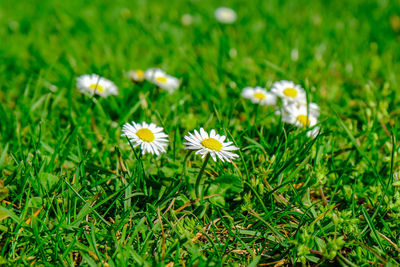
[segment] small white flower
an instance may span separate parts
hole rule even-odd
[[[230,24],[236,21],[237,16],[234,10],[231,9],[226,7],[220,7],[215,10],[215,14],[214,14],[217,20],[222,23],[229,24]]]
[[[122,129],[123,133],[121,136],[126,136],[130,141],[134,147],[141,146],[142,154],[149,153],[158,155],[166,152],[165,148],[167,147],[168,141],[168,136],[163,132],[163,128],[157,126],[153,123],[148,124],[145,122],[140,123],[136,123],[132,121],[132,124],[128,123],[124,124]]]
[[[146,69],[145,76],[146,80],[153,83],[159,87],[168,91],[171,92],[179,88],[180,84],[180,80],[175,77],[166,74],[165,72],[158,68],[151,68],[147,70]]]
[[[184,14],[183,16],[182,14],[181,21],[183,25],[188,26],[192,24],[193,23],[193,19],[192,15],[188,14]]]
[[[282,81],[275,82],[272,86],[271,91],[273,93],[279,97],[285,102],[287,101],[292,102],[306,103],[306,93],[304,89],[299,85],[295,84],[291,81],[282,80]]]
[[[139,69],[140,70],[132,70],[128,72],[128,75],[130,79],[134,82],[143,82],[145,78],[145,74],[144,71]]]
[[[275,105],[276,103],[276,95],[269,92],[265,89],[260,87],[251,88],[253,87],[245,87],[242,92],[241,95],[243,97],[249,99],[254,103],[262,105]]]
[[[301,103],[293,102],[286,101],[284,102],[283,103],[283,109],[286,110],[302,110],[307,109],[307,103],[305,102],[299,102]],[[308,112],[310,115],[315,117],[318,118],[320,114],[320,108],[316,103],[312,102],[310,103],[308,103]],[[280,115],[280,114],[281,113],[277,114]]]
[[[314,127],[318,123],[319,109],[318,105],[314,103],[310,103],[307,109],[307,105],[298,105],[296,102],[291,104],[287,105],[282,108],[282,112],[276,112],[282,115],[282,121],[299,127],[314,128],[306,133],[307,135],[314,138],[319,133],[319,127]]]
[[[309,114],[311,114],[313,116],[318,118],[320,114],[320,108],[316,103],[312,102],[308,104],[308,110]],[[306,107],[307,106],[306,103],[301,104]]]
[[[195,154],[201,154],[203,159],[207,154],[210,154],[214,161],[217,161],[217,157],[223,162],[225,161],[230,162],[234,158],[239,156],[235,153],[229,152],[240,149],[231,144],[234,142],[224,142],[227,137],[222,135],[217,134],[213,128],[209,134],[202,128],[200,128],[200,131],[194,130],[194,134],[190,133],[183,137],[187,140],[182,144],[186,145],[185,149],[196,150]]]
[[[85,93],[91,95],[95,94],[99,95],[103,97],[106,97],[110,95],[117,95],[118,93],[118,89],[116,85],[111,81],[96,74],[86,74],[81,76],[76,79],[77,85],[78,90],[83,93]]]
[[[298,48],[294,48],[294,50],[293,48],[290,55],[292,60],[296,62],[297,60],[298,62],[299,56],[299,52]]]
[[[237,49],[233,48],[232,47],[229,51],[229,55],[231,58],[235,58],[237,55]]]

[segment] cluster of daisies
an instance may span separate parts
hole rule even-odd
[[[86,74],[77,78],[77,86],[78,90],[85,94],[92,95],[98,95],[102,97],[107,97],[111,95],[118,95],[118,89],[116,85],[111,81],[107,79],[96,74]],[[172,76],[167,74],[162,70],[158,68],[150,68],[145,71],[141,70],[133,70],[128,73],[128,75],[133,82],[142,82],[146,80],[154,84],[159,88],[172,92],[179,88],[180,84],[180,80]]]
[[[195,130],[184,137],[186,141],[184,144],[186,149],[192,150],[196,150],[196,154],[200,154],[203,158],[209,154],[215,162],[217,158],[224,162],[239,156],[237,154],[230,152],[238,149],[232,142],[226,141],[226,136],[220,135],[213,129],[208,133],[201,127],[199,131]],[[163,128],[158,126],[153,123],[147,124],[146,122],[138,123],[133,122],[131,123],[125,123],[122,128],[123,136],[127,137],[133,147],[140,147],[142,154],[149,153],[159,155],[166,152],[166,148],[168,144],[168,135],[163,132]],[[77,78],[77,88],[83,93],[91,95],[97,94],[102,97],[118,94],[118,88],[113,82],[96,74],[84,75]],[[139,70],[129,71],[129,77],[135,82],[142,82],[146,80],[153,83],[159,87],[168,91],[172,92],[178,88],[180,84],[180,80],[172,76],[168,75],[160,69],[156,68],[152,68],[145,71]]]
[[[307,135],[311,137],[317,137],[319,130],[317,126],[319,114],[319,107],[317,104],[308,102],[305,90],[291,81],[282,80],[274,83],[270,91],[260,87],[247,87],[243,89],[241,95],[255,104],[262,105],[276,106],[276,114],[281,116],[283,122],[307,129]],[[213,129],[208,133],[201,127],[200,129],[186,135],[184,144],[186,149],[194,150],[203,157],[210,156],[215,162],[218,159],[229,162],[239,156],[232,152],[239,149],[231,142],[226,140],[226,136],[220,135]],[[158,126],[153,123],[148,124],[145,122],[139,123],[134,122],[130,123],[125,123],[122,128],[123,136],[127,138],[133,147],[140,147],[142,154],[150,153],[158,156],[159,155],[166,152],[166,148],[168,144],[168,135],[164,132],[163,128]],[[145,70],[132,70],[128,72],[129,78],[136,83],[147,81],[171,93],[179,88],[181,81],[177,78],[169,75],[159,68],[152,68]],[[95,94],[104,97],[118,94],[118,88],[113,82],[96,74],[84,75],[77,78],[77,87],[82,92],[91,95]],[[234,22],[238,16],[231,8],[221,7],[215,10],[215,18],[222,23],[229,24]],[[279,98],[281,105],[277,105]]]
[[[156,85],[160,88],[166,90],[171,93],[172,92],[179,88],[181,81],[177,78],[167,74],[162,70],[158,68],[150,68],[145,71],[141,70],[135,70],[129,71],[128,75],[133,82],[142,82],[146,80]]]
[[[237,15],[235,11],[230,8],[226,7],[220,7],[215,10],[214,15],[217,21],[218,21],[223,24],[232,24],[236,21],[237,17]],[[192,24],[195,20],[195,16],[194,18],[191,14],[183,14],[181,18],[181,21],[184,26],[188,26]]]
[[[276,113],[282,117],[282,121],[300,127],[307,128],[307,136],[314,137],[318,134],[320,128],[316,126],[318,121],[319,113],[319,106],[314,103],[308,103],[305,90],[291,81],[278,81],[273,84],[270,92],[264,88],[258,87],[253,88],[249,87],[244,88],[241,95],[250,100],[255,104],[264,105],[272,105],[276,106]],[[196,154],[200,154],[203,158],[208,155],[212,157],[215,162],[218,158],[222,161],[228,161],[239,156],[231,151],[239,149],[231,142],[226,140],[226,136],[220,135],[213,129],[208,133],[201,127],[199,131],[195,130],[184,137],[186,141],[184,143],[186,149],[192,150],[196,150]],[[146,122],[138,123],[127,123],[122,127],[123,136],[127,137],[133,147],[140,147],[142,154],[148,153],[158,155],[166,152],[166,148],[168,144],[168,135],[163,132],[163,128],[158,126],[153,123],[147,124]],[[128,73],[133,82],[142,82],[146,80],[169,92],[175,91],[180,86],[180,80],[167,74],[159,68],[151,68],[145,71],[139,70],[133,70]],[[118,94],[118,88],[113,82],[96,74],[84,75],[77,78],[77,87],[81,92],[92,95],[96,94],[100,96],[105,97]],[[280,99],[281,106],[277,106],[278,98]]]
[[[253,88],[249,87],[244,88],[241,95],[256,104],[263,105],[276,105],[276,114],[281,116],[284,122],[300,127],[309,129],[307,135],[314,138],[318,135],[319,129],[317,125],[320,112],[319,106],[315,103],[307,101],[307,96],[305,90],[300,86],[291,81],[284,80],[276,82],[273,84],[270,92],[264,88],[258,87]],[[281,98],[281,107],[277,106],[277,98]]]
[[[213,129],[208,133],[201,127],[199,131],[194,130],[193,134],[189,132],[184,138],[187,141],[182,144],[186,145],[185,149],[196,150],[195,154],[200,154],[203,158],[209,154],[215,162],[218,158],[223,162],[225,161],[230,162],[230,160],[239,156],[231,151],[239,150],[232,142],[226,141],[226,136],[220,135]],[[168,144],[168,135],[163,132],[163,128],[158,126],[153,123],[147,124],[146,122],[138,123],[133,122],[131,123],[125,123],[122,128],[123,136],[127,137],[133,147],[140,147],[143,154],[148,153],[159,155],[166,152],[166,148]]]

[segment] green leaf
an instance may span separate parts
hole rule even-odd
[[[4,181],[2,180],[0,180],[0,201],[4,200],[8,195],[9,191],[9,189],[5,187],[4,186]]]
[[[310,255],[306,255],[305,257],[310,261],[314,263],[316,263],[320,261],[321,260],[317,257]]]
[[[4,210],[0,209],[0,221],[1,221],[11,216],[10,215],[10,214]]]
[[[396,186],[394,187],[399,186],[400,186],[400,181],[396,181],[392,183],[392,186]]]
[[[40,208],[43,204],[43,199],[40,197],[33,197],[29,199],[28,203],[28,207],[31,208],[36,208],[34,209]]]
[[[243,190],[243,186],[242,182],[239,177],[231,175],[223,175],[213,180],[207,182],[209,185],[206,191],[206,195],[219,194],[209,199],[211,203],[221,207],[225,207],[226,203],[225,198],[234,197]]]
[[[218,196],[211,197],[209,200],[211,203],[221,207],[224,207],[226,203],[223,195],[216,195]],[[207,195],[222,194],[225,192],[223,191],[221,191],[219,186],[212,184],[214,185],[210,185],[206,193]]]
[[[44,173],[46,172],[42,173],[41,172],[39,179],[40,177],[40,182],[43,188],[48,192],[52,190],[54,186],[58,183],[59,179],[59,177],[54,175],[50,173]]]
[[[0,170],[4,167],[6,166],[6,158],[8,150],[9,145],[7,143],[6,145],[2,152],[0,156]]]
[[[253,260],[248,266],[249,267],[256,267],[261,259],[261,256],[256,256]]]
[[[0,221],[9,217],[10,217],[16,222],[19,224],[23,223],[22,222],[19,217],[15,215],[12,211],[9,210],[4,207],[0,206]]]
[[[224,175],[217,177],[214,181],[210,181],[210,183],[220,186],[218,188],[224,192],[227,192],[226,196],[233,196],[243,191],[243,184],[240,178],[236,176],[232,175]]]

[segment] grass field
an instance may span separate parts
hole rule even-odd
[[[399,0],[357,1],[222,1],[111,1],[1,0],[0,8],[0,265],[181,266],[247,265],[251,266],[316,265],[368,266],[373,265],[398,266],[400,262],[400,191],[398,151],[400,105],[400,4]],[[272,106],[258,106],[240,96],[243,88],[261,86],[268,89],[278,80],[293,80],[307,91],[308,98],[320,106],[319,133],[316,138],[309,138],[304,129],[285,124]],[[185,134],[201,127],[226,135],[239,149],[233,164],[209,160],[202,177],[202,197],[198,197],[195,184],[203,162],[200,156],[188,153],[183,144]],[[148,154],[141,156],[139,148],[132,149],[120,129],[129,121],[154,123],[163,127],[169,138],[167,152],[158,157]],[[181,80],[180,88],[172,93],[160,90],[151,82],[133,83],[126,74],[133,69],[145,69],[158,67]],[[79,92],[76,85],[76,77],[96,73],[111,80],[118,86],[119,94],[105,98],[88,96]],[[237,12],[237,20],[232,24],[220,24],[213,13],[220,6],[228,6]],[[184,14],[191,14],[192,24],[183,25],[181,19]]]

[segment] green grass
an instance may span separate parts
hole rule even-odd
[[[183,266],[288,264],[360,266],[400,264],[400,193],[398,151],[399,88],[400,78],[400,3],[396,1],[250,1],[246,2],[184,1],[19,1],[3,0],[0,4],[0,212],[0,265],[102,265],[115,266],[136,265]],[[316,139],[309,139],[304,131],[282,123],[272,107],[262,107],[254,125],[254,105],[239,97],[243,87],[260,85],[269,88],[273,81],[288,79],[303,85],[311,100],[321,105],[320,134]],[[233,164],[209,161],[203,177],[206,189],[204,200],[196,200],[194,184],[202,163],[201,158],[192,154],[185,160],[183,136],[199,126],[225,134],[240,147],[240,158]],[[131,120],[153,122],[164,127],[170,138],[168,152],[159,159],[147,154],[138,160],[125,139],[120,137],[122,124]],[[182,80],[181,88],[173,94],[160,92],[150,83],[132,84],[125,74],[129,69],[144,69],[157,66]],[[97,73],[114,81],[119,88],[119,95],[106,98],[91,98],[79,93],[75,85],[76,77],[86,73]],[[220,25],[212,13],[220,5],[230,6],[239,14],[234,25]],[[181,15],[191,13],[195,21],[189,26],[181,25]]]

